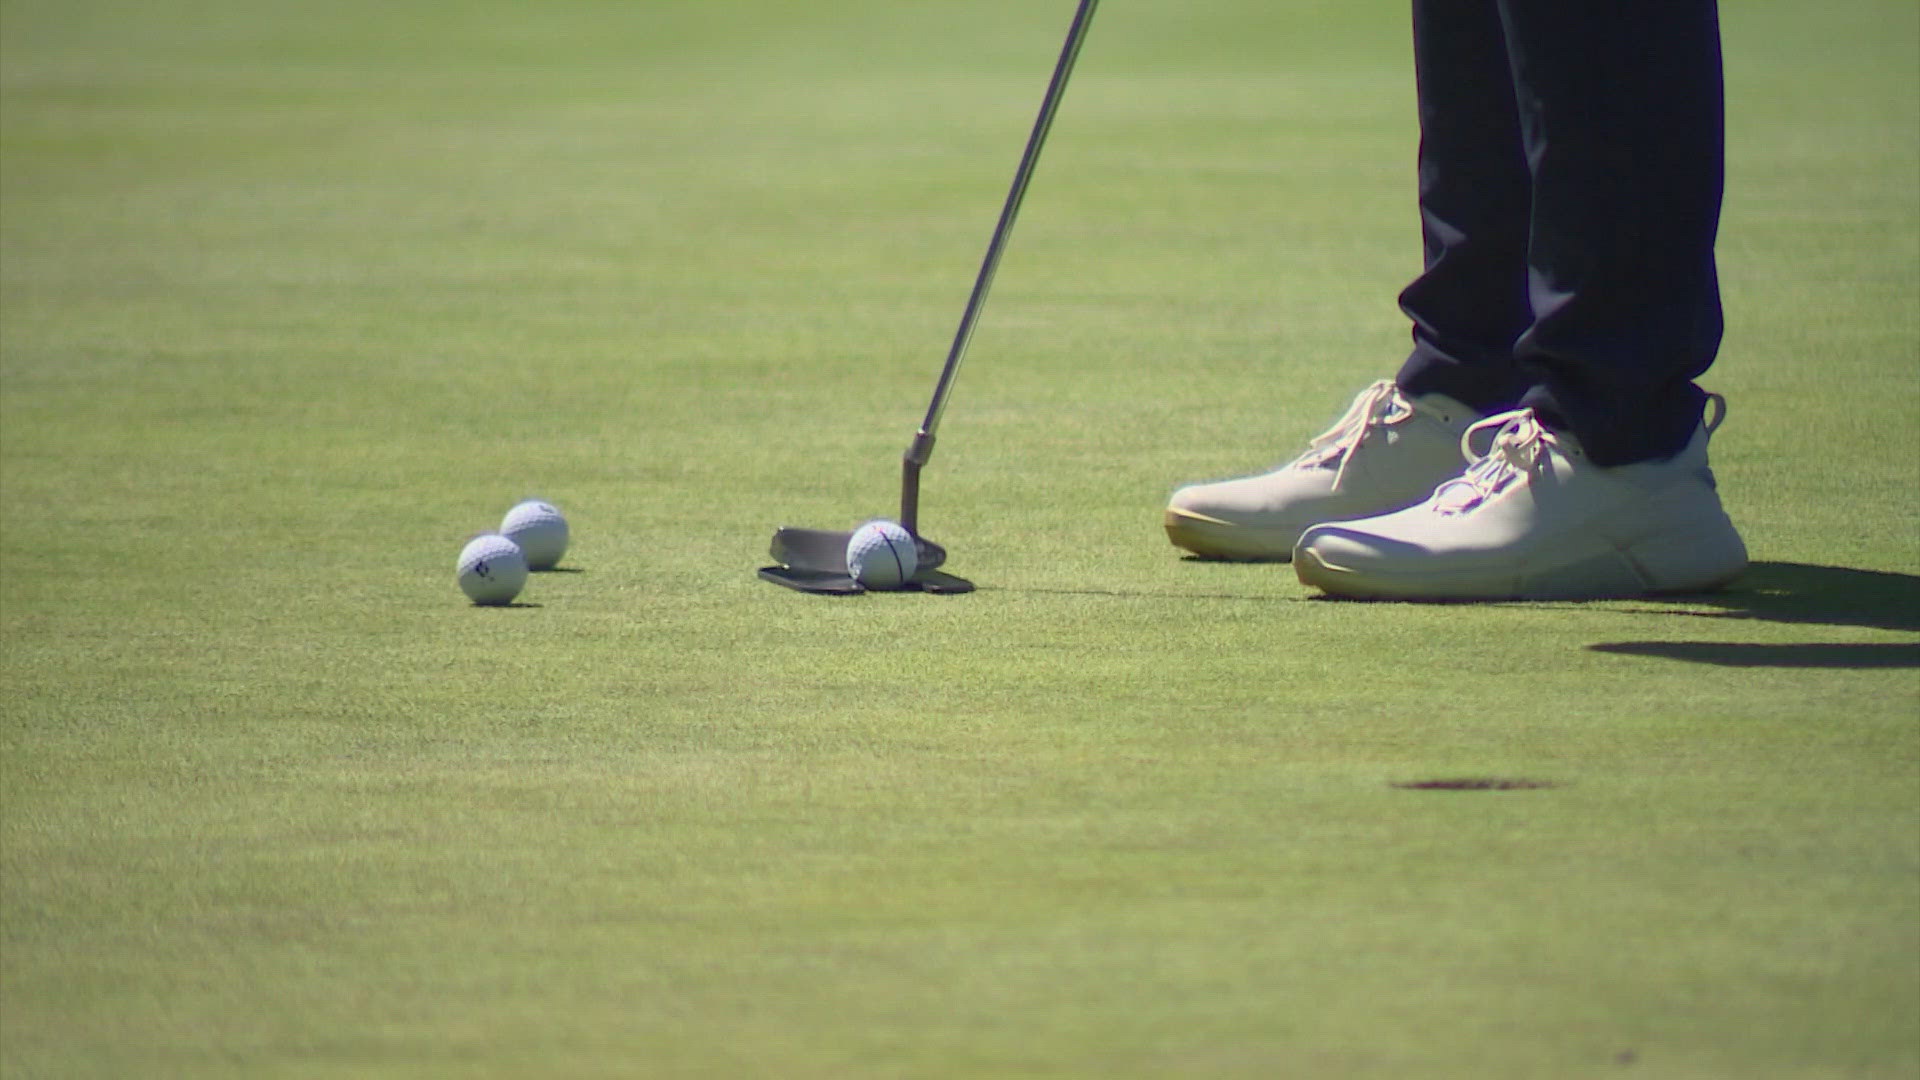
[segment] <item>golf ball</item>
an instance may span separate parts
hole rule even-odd
[[[519,503],[507,512],[501,524],[500,533],[520,546],[524,554],[528,569],[537,571],[553,569],[557,565],[568,547],[569,528],[566,520],[557,507],[543,500],[527,500]]]
[[[863,525],[851,535],[847,550],[847,564],[851,576],[861,584],[872,589],[897,589],[910,581],[917,568],[917,551],[912,536],[900,524],[878,519]]]
[[[527,580],[528,569],[525,557],[520,547],[501,534],[482,534],[471,539],[461,551],[458,562],[458,581],[463,591],[475,604],[492,606],[510,603],[519,593]]]

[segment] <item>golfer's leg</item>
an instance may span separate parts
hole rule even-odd
[[[1495,0],[1413,0],[1414,53],[1420,126],[1419,199],[1425,254],[1425,271],[1401,295],[1400,304],[1413,323],[1414,349],[1395,380],[1409,394],[1443,393],[1485,413],[1511,408],[1531,383],[1513,359],[1515,341],[1532,321],[1527,295],[1526,259],[1531,193],[1504,30]]]
[[[1723,188],[1723,91],[1717,11],[1711,0],[1501,0],[1532,183],[1529,294],[1535,322],[1516,344],[1517,356],[1540,382],[1524,399],[1550,422],[1571,430],[1596,464],[1613,465],[1672,455],[1686,444],[1699,425],[1705,395],[1692,381],[1712,364],[1723,329],[1713,249]]]

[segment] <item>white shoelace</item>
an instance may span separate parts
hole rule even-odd
[[[1471,425],[1463,434],[1460,443],[1463,456],[1471,464],[1463,475],[1439,485],[1431,498],[1436,512],[1452,515],[1467,513],[1537,469],[1546,467],[1552,434],[1539,423],[1531,409],[1522,409],[1488,417]],[[1485,453],[1475,451],[1473,444],[1477,435],[1490,430],[1495,433]]]
[[[1557,443],[1555,434],[1540,424],[1530,408],[1490,416],[1471,425],[1463,434],[1460,443],[1462,455],[1471,465],[1463,475],[1440,485],[1433,494],[1432,503],[1438,513],[1453,515],[1467,513],[1524,477],[1549,468],[1549,452]],[[1707,415],[1703,423],[1709,438],[1726,418],[1726,399],[1718,394],[1707,394]],[[1495,432],[1486,452],[1477,452],[1473,446],[1477,435],[1488,430]]]
[[[1293,461],[1292,467],[1304,469],[1338,467],[1333,485],[1337,489],[1341,486],[1347,463],[1375,426],[1398,423],[1415,414],[1392,380],[1378,380],[1358,396],[1345,414],[1327,431],[1313,440],[1307,451]]]

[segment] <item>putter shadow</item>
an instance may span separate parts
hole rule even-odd
[[[1309,603],[1313,600],[1309,597],[1244,594],[1196,592],[1171,592],[1106,588],[1015,587],[978,585],[977,592],[1002,592],[1026,595],[1080,596],[1144,600],[1206,600],[1287,603]]]
[[[1292,604],[1312,602],[1310,597],[1220,592],[1159,591],[1108,587],[1083,587],[1075,588],[1030,586],[1014,587],[981,585],[979,591],[999,591],[1032,595],[1081,596],[1125,599],[1160,600],[1203,600],[1261,602]],[[1229,562],[1204,558],[1184,553],[1180,558],[1182,562],[1226,572],[1273,573],[1277,567],[1279,571],[1289,572],[1285,564],[1266,562]]]

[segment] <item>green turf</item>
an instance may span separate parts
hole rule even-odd
[[[1757,567],[1731,594],[1680,602],[1423,607],[1314,601],[1285,569],[1182,562],[1158,533],[1158,506],[1174,484],[1263,466],[1291,452],[1405,350],[1393,294],[1417,268],[1411,81],[1402,4],[1111,3],[1100,14],[927,473],[925,525],[982,589],[969,597],[806,598],[754,580],[774,525],[844,527],[894,508],[898,456],[923,408],[1072,5],[677,0],[427,4],[0,0],[0,1076],[846,1076],[1913,1077],[1920,1049],[1920,20],[1908,0],[1729,0],[1730,184],[1722,247],[1730,333],[1709,385],[1733,401],[1714,460]],[[529,492],[558,501],[576,528],[568,573],[536,575],[517,609],[469,608],[452,581],[459,544]],[[1395,782],[1523,777],[1557,786],[1510,792],[1412,792]]]

